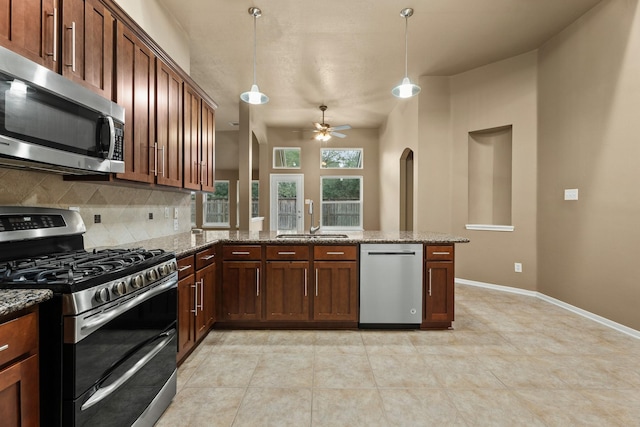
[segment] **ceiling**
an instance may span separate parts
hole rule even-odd
[[[397,103],[407,101],[394,98],[389,91],[404,78],[404,38],[405,22],[399,11],[404,7],[414,7],[414,14],[409,20],[408,75],[415,83],[421,75],[452,75],[538,48],[601,0],[415,0],[404,2],[393,0],[157,0],[175,17],[190,39],[191,75],[219,105],[216,122],[217,130],[237,130],[229,122],[238,122],[239,94],[250,89],[253,78],[253,17],[247,12],[250,6],[262,8],[262,16],[257,21],[257,84],[271,98],[268,104],[254,107],[267,126],[309,129],[312,122],[321,120],[320,104],[329,105],[324,120],[333,125],[349,124],[355,128],[378,128]]]

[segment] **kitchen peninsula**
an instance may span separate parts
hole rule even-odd
[[[234,231],[203,231],[199,233],[186,233],[139,242],[138,246],[149,248],[162,248],[176,253],[179,275],[178,293],[179,341],[179,360],[183,360],[211,328],[228,329],[280,328],[285,329],[355,329],[359,327],[360,296],[360,246],[367,244],[420,244],[421,254],[422,275],[418,286],[422,287],[422,315],[419,324],[420,329],[449,329],[454,319],[454,247],[456,243],[467,243],[468,239],[443,233],[425,232],[389,232],[375,231],[349,232],[345,234],[281,235],[274,232]]]

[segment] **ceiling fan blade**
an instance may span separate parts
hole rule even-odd
[[[337,126],[332,127],[332,130],[346,130],[351,129],[351,126],[347,124],[343,125]]]
[[[345,134],[337,132],[332,132],[334,131],[330,132],[330,135],[340,138],[345,138],[346,136]]]

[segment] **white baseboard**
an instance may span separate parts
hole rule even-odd
[[[549,296],[536,291],[527,290],[506,286],[464,279],[456,278],[454,283],[479,287],[505,292],[528,296],[535,297],[560,307],[610,328],[628,335],[640,340],[640,331],[631,328],[585,310]]]

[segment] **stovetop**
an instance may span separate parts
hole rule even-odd
[[[51,289],[55,292],[66,293],[75,292],[97,286],[103,283],[133,275],[136,273],[170,261],[174,259],[174,255],[161,249],[149,250],[138,248],[134,249],[111,249],[87,251],[83,250],[76,250],[23,258],[0,262],[0,288],[42,288]],[[163,270],[156,273],[158,277],[167,273]],[[167,268],[171,270],[171,262]]]

